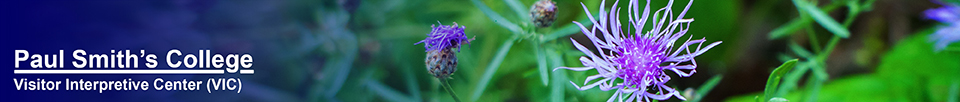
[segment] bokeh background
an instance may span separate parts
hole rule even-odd
[[[458,53],[459,66],[449,82],[456,94],[464,101],[537,101],[562,101],[571,102],[607,100],[614,92],[595,89],[579,91],[568,82],[580,83],[585,77],[597,73],[592,71],[551,70],[561,66],[580,67],[579,57],[585,55],[572,46],[570,39],[587,42],[586,37],[577,30],[552,39],[542,39],[554,32],[562,32],[575,21],[585,21],[586,15],[580,3],[596,15],[602,1],[554,0],[559,10],[554,25],[514,39],[517,34],[499,23],[508,22],[530,29],[526,10],[537,0],[281,0],[195,0],[71,1],[48,1],[20,1],[3,3],[3,43],[7,50],[27,49],[34,53],[53,53],[59,49],[70,50],[80,48],[87,50],[105,52],[110,49],[142,49],[159,53],[175,48],[187,51],[209,49],[219,53],[251,53],[256,59],[256,75],[61,75],[11,75],[11,77],[81,77],[106,80],[130,77],[148,79],[155,77],[204,79],[210,77],[240,77],[246,80],[243,94],[192,92],[107,92],[100,94],[93,92],[25,92],[7,88],[5,94],[18,94],[11,97],[36,98],[49,101],[73,101],[77,99],[112,101],[267,101],[329,102],[348,101],[450,102],[454,100],[440,85],[440,81],[427,73],[423,60],[426,54],[423,46],[413,44],[425,38],[433,25],[456,23],[465,27],[466,36],[477,38]],[[861,9],[857,16],[849,17],[850,8],[844,5],[845,0],[802,0],[824,7],[830,17],[842,23],[850,17],[849,37],[840,40],[824,60],[822,85],[811,93],[813,72],[802,74],[782,96],[792,101],[904,101],[935,102],[957,100],[956,87],[960,79],[960,51],[935,51],[928,35],[944,24],[924,17],[922,11],[943,6],[927,0],[878,0],[870,4],[858,4],[871,9]],[[670,74],[675,78],[666,85],[682,90],[697,91],[716,75],[721,80],[710,90],[696,98],[705,101],[754,101],[754,97],[763,94],[770,73],[786,60],[798,58],[802,61],[812,61],[801,57],[789,45],[794,44],[803,49],[820,49],[833,34],[814,22],[779,39],[771,39],[770,33],[802,15],[791,0],[696,0],[685,17],[695,19],[685,37],[706,38],[708,42],[723,41],[720,45],[696,58],[699,65],[694,76],[683,78]],[[504,19],[494,20],[482,9],[484,5]],[[652,0],[651,9],[665,7],[667,0]],[[34,95],[60,95],[74,99],[46,99]],[[673,10],[681,10],[688,0],[677,0]],[[513,11],[511,3],[525,5],[522,12]],[[608,0],[603,7],[609,10],[614,1]],[[810,39],[818,39],[820,45],[811,45]],[[628,1],[623,0],[618,5],[625,8]],[[538,50],[547,57],[538,58]],[[675,98],[665,101],[682,101]],[[549,63],[540,64],[539,59]],[[541,65],[549,70],[542,71]]]

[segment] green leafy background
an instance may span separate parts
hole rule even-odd
[[[541,101],[555,102],[606,101],[614,92],[595,89],[580,91],[570,85],[570,81],[581,85],[586,76],[597,74],[593,71],[552,70],[560,66],[581,67],[578,57],[585,55],[574,48],[570,39],[586,44],[587,39],[572,22],[577,21],[585,22],[587,17],[580,3],[585,5],[591,13],[597,14],[602,1],[554,0],[559,8],[558,16],[553,26],[533,29],[526,11],[536,0],[295,0],[288,3],[284,12],[291,21],[277,40],[285,56],[276,58],[286,72],[265,72],[288,78],[280,83],[265,83],[266,87],[270,87],[294,101],[410,101],[448,102],[453,100],[441,86],[439,80],[430,76],[425,70],[423,59],[425,55],[423,46],[413,44],[425,38],[432,25],[450,25],[454,22],[465,27],[467,36],[477,38],[458,53],[459,66],[449,82],[462,101]],[[960,51],[934,51],[928,36],[941,24],[921,17],[919,11],[940,6],[926,1],[896,0],[877,1],[867,0],[792,0],[696,0],[685,17],[695,19],[685,37],[706,38],[707,42],[720,41],[724,43],[696,58],[700,66],[692,77],[681,78],[677,76],[667,84],[682,91],[689,91],[687,101],[756,101],[759,96],[781,97],[790,101],[814,101],[837,102],[860,101],[870,102],[883,101],[944,101],[957,99],[956,86],[960,79]],[[770,88],[767,81],[773,69],[790,59],[799,59],[794,70],[786,69],[783,82]],[[651,0],[652,12],[666,5],[666,0]],[[676,0],[673,6],[674,12],[679,13],[688,1]],[[619,1],[622,18],[626,18],[627,0]],[[773,94],[762,95],[765,89],[776,89]],[[607,11],[614,1],[608,0],[604,6]],[[682,101],[675,98],[666,101]],[[827,42],[837,39],[833,44]]]

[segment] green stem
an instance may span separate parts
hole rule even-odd
[[[806,29],[810,43],[815,54],[816,53],[820,53],[821,50],[818,38],[816,35],[815,31],[812,25],[808,25],[808,28]]]
[[[461,102],[460,100],[453,90],[452,86],[450,86],[447,80],[442,78],[440,79],[442,87],[452,96],[455,101],[456,102]]]
[[[835,46],[836,46],[840,39],[840,37],[835,35],[831,38],[823,52],[816,57],[818,57],[817,60],[821,61],[819,62],[824,62],[829,55],[831,54],[832,50],[834,50]]]
[[[840,38],[839,36],[833,36],[823,52],[819,55],[817,59],[823,62],[825,61],[827,56],[829,56],[836,45],[839,42]],[[856,17],[858,14],[859,13],[858,10],[851,10],[851,13],[848,13],[848,14],[847,18],[845,18],[843,26],[845,27],[843,28],[848,28],[852,23],[852,22]]]
[[[805,102],[816,102],[817,96],[822,86],[824,80],[823,80],[820,78],[813,78],[818,76],[815,75],[811,75],[808,79],[807,83],[811,84],[806,86],[809,92],[806,94],[806,98],[802,101]]]
[[[828,76],[825,71],[827,57],[831,55],[837,44],[840,41],[841,37],[835,34],[829,41],[823,50],[823,51],[819,52],[815,60],[818,67],[813,68],[811,75],[807,82],[811,84],[806,87],[809,89],[809,92],[806,97],[808,97],[803,101],[811,102],[817,100],[817,94],[820,90],[824,81],[826,80]],[[856,8],[857,4],[854,0],[853,3],[847,3],[848,7],[850,7],[850,10],[845,19],[843,23],[843,28],[849,28],[849,27],[859,13],[859,8]]]

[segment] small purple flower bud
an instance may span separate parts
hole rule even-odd
[[[557,8],[556,3],[550,0],[539,0],[533,5],[531,7],[530,11],[533,22],[537,27],[547,27],[551,25],[555,21],[557,14],[558,6]]]

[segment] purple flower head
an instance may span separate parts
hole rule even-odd
[[[425,44],[426,51],[437,50],[441,50],[453,48],[458,48],[459,53],[461,43],[465,43],[469,44],[472,39],[468,39],[465,35],[464,30],[465,26],[459,26],[455,21],[453,25],[447,25],[447,26],[440,24],[440,26],[432,25],[433,30],[429,33],[427,38],[414,44],[426,43]]]
[[[955,5],[947,3],[939,2],[939,3],[944,5],[944,7],[926,10],[924,14],[927,18],[939,21],[948,25],[939,27],[934,34],[930,35],[930,39],[935,42],[935,50],[940,51],[944,49],[948,44],[955,42],[960,41],[960,6]],[[937,0],[933,2],[938,2]]]
[[[692,36],[682,43],[675,43],[688,31],[689,25],[694,19],[687,19],[683,17],[694,1],[691,0],[687,5],[675,18],[672,9],[673,0],[670,0],[667,6],[656,11],[653,16],[651,30],[642,32],[649,16],[650,5],[648,0],[642,11],[639,11],[639,0],[629,0],[628,15],[629,22],[627,27],[633,29],[623,30],[618,16],[621,9],[615,3],[608,12],[601,7],[599,13],[599,21],[594,18],[582,3],[583,8],[594,25],[591,27],[587,27],[578,22],[573,22],[581,27],[581,31],[585,34],[600,53],[598,55],[571,38],[576,48],[587,55],[579,59],[585,67],[574,68],[562,67],[556,69],[565,69],[577,71],[596,70],[598,74],[587,77],[582,87],[571,81],[579,90],[585,90],[597,87],[604,91],[617,89],[614,95],[610,97],[608,101],[612,101],[616,99],[632,101],[636,100],[648,102],[652,99],[659,100],[667,100],[674,96],[682,100],[686,100],[678,91],[665,85],[671,78],[665,71],[669,70],[681,77],[688,77],[696,72],[697,63],[693,58],[702,54],[723,41],[718,41],[701,48],[706,39],[699,39],[691,40]],[[674,44],[680,44],[679,48],[674,49]],[[695,50],[688,47],[697,44]],[[598,33],[603,36],[594,35]],[[601,6],[605,5],[602,1]],[[616,81],[618,79],[623,81]]]

